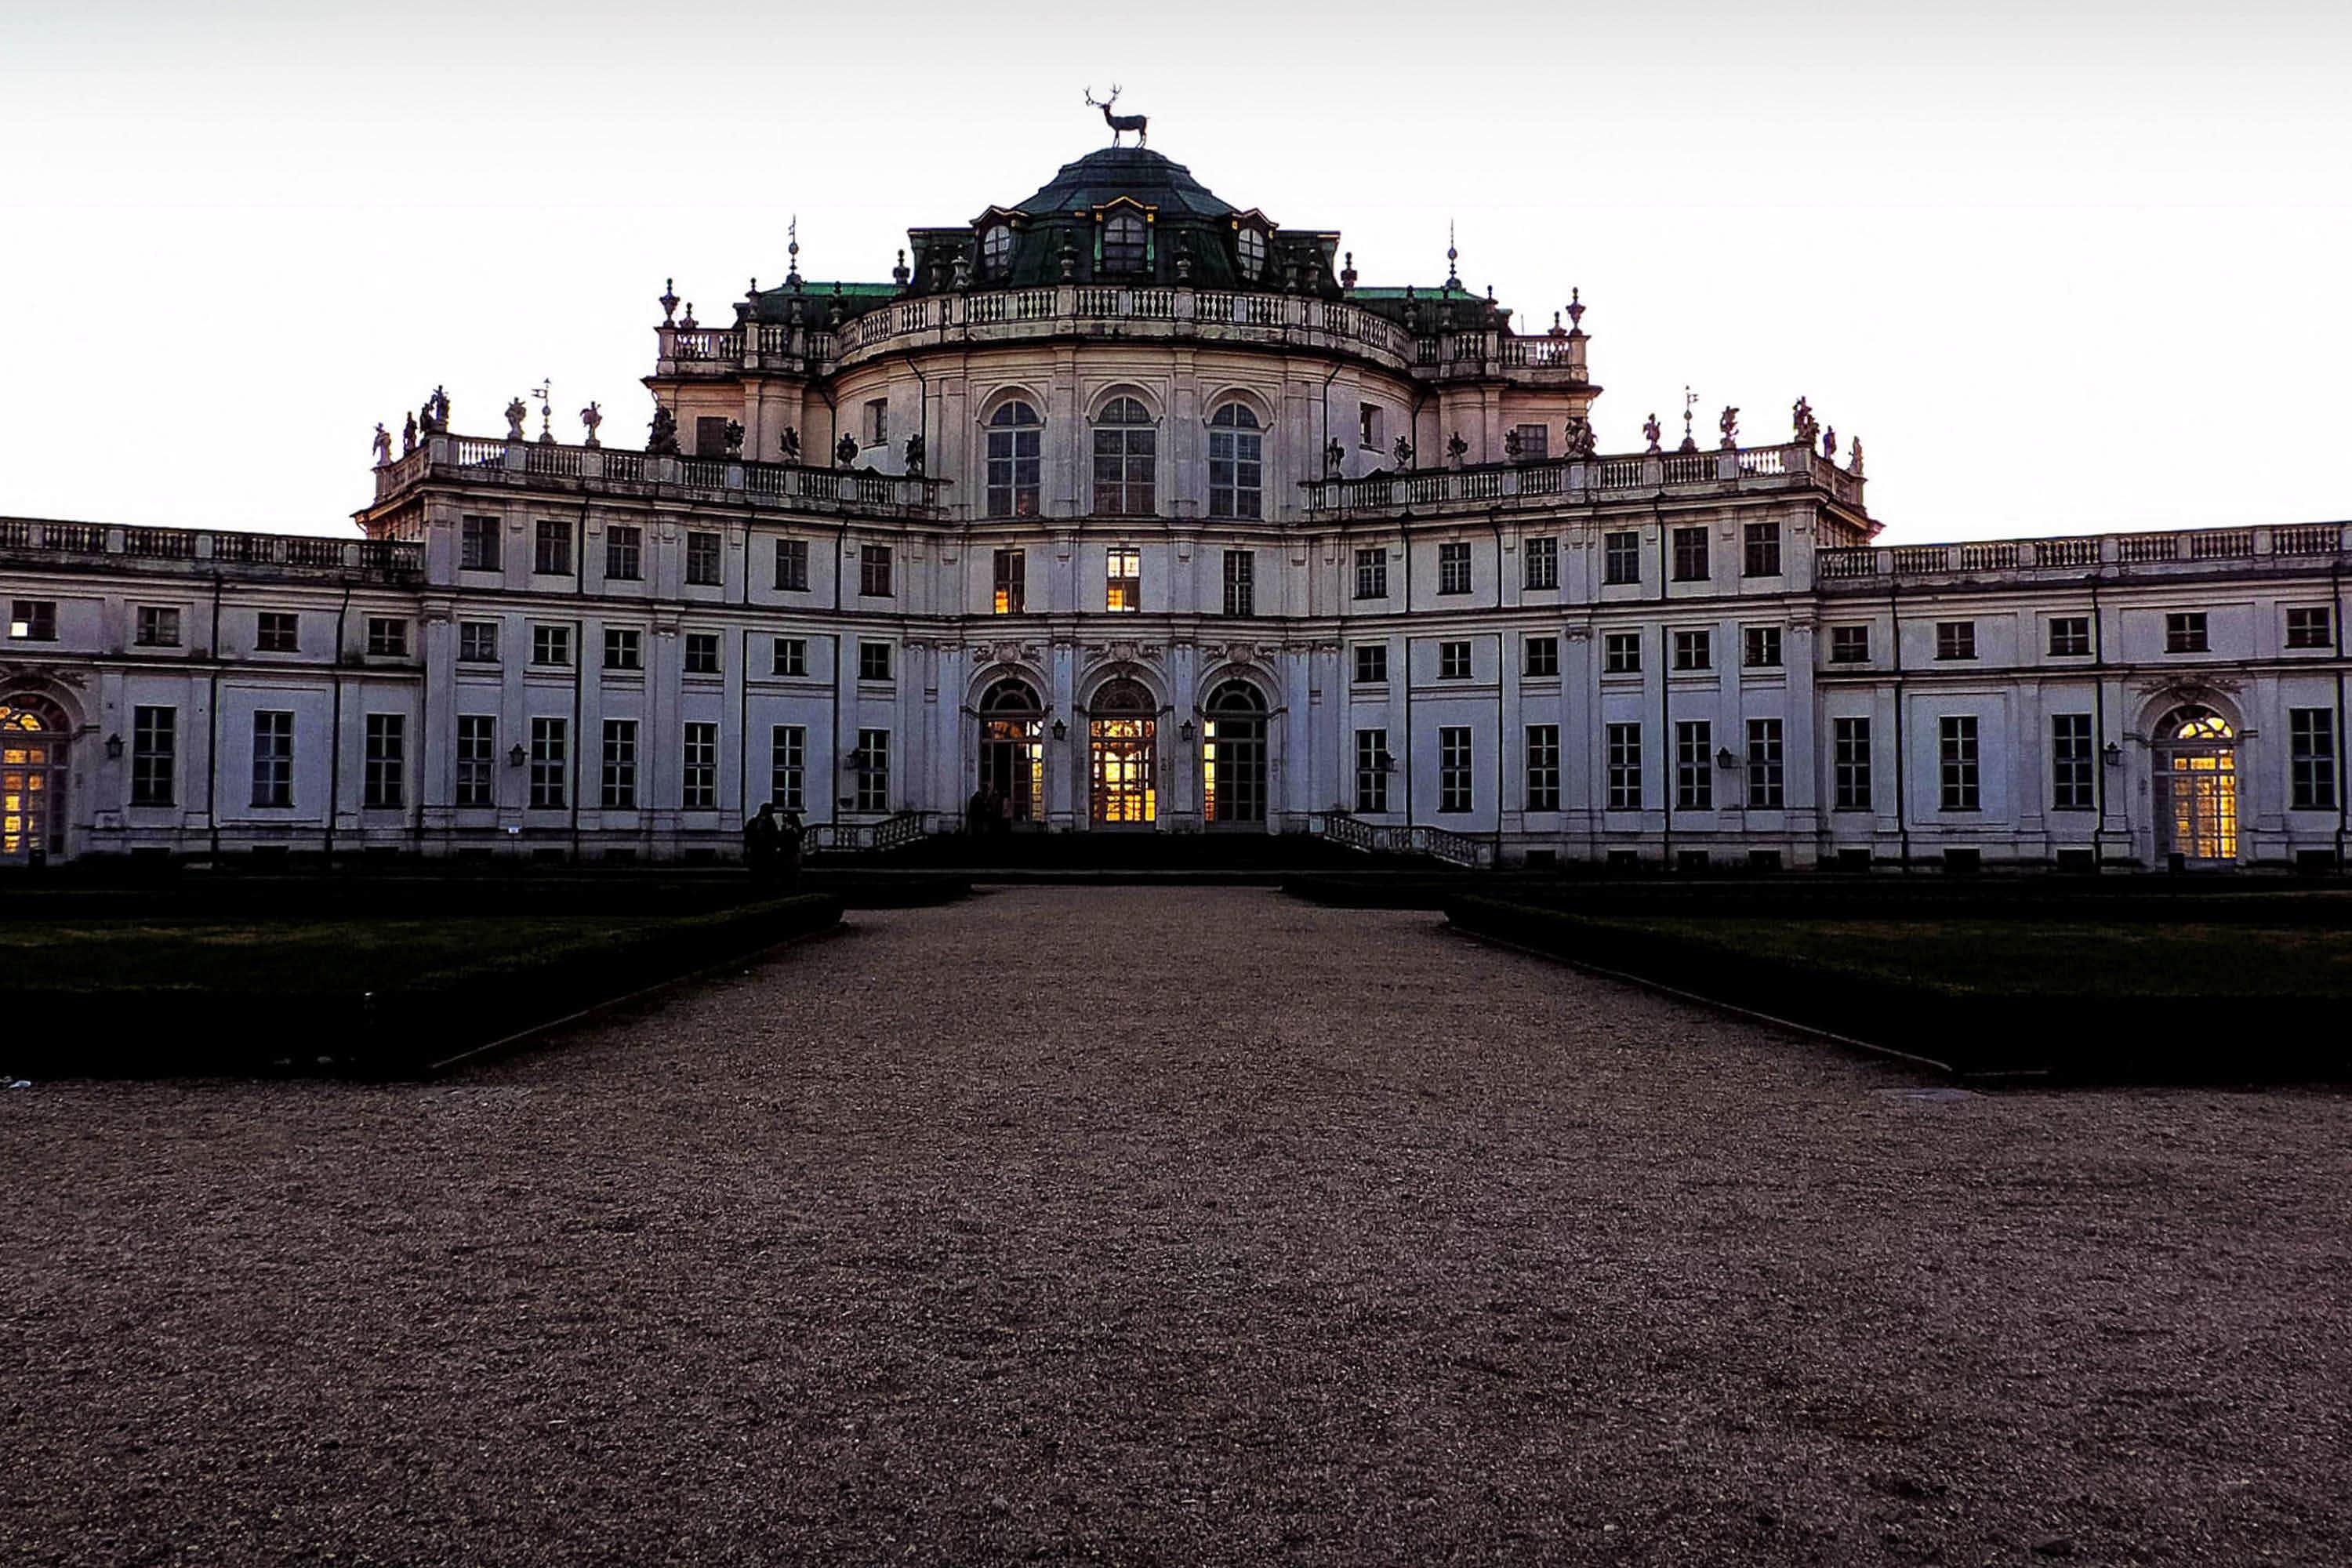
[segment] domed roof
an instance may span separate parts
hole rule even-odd
[[[1062,167],[1054,179],[1016,207],[1034,216],[1097,206],[1122,196],[1161,210],[1218,218],[1236,210],[1202,186],[1184,166],[1144,147],[1103,148]]]

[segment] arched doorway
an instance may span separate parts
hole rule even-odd
[[[1206,703],[1202,748],[1203,816],[1212,825],[1261,824],[1265,820],[1267,790],[1266,707],[1264,699],[1251,684],[1237,679],[1225,681],[1213,691]]]
[[[62,855],[64,847],[64,797],[70,730],[63,712],[44,699],[23,694],[0,700],[0,864],[32,864]]]
[[[1150,693],[1135,680],[1117,678],[1096,692],[1089,710],[1089,772],[1092,822],[1099,826],[1149,826],[1156,822],[1156,706]]]
[[[1043,797],[1043,706],[1034,689],[1024,680],[1007,677],[993,683],[983,695],[980,707],[979,782],[982,788],[991,789],[1005,802],[1005,819],[1013,825],[1037,822]]]
[[[2238,855],[2238,806],[2235,761],[2236,735],[2229,721],[2208,707],[2187,705],[2173,710],[2156,727],[2153,750],[2158,821],[2167,854],[2188,867],[2235,864]]]

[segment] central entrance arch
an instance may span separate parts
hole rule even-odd
[[[1148,690],[1134,680],[1122,678],[1110,680],[1096,692],[1089,709],[1090,817],[1093,824],[1103,826],[1147,826],[1156,823],[1156,705]]]
[[[1265,699],[1245,680],[1226,680],[1213,692],[1205,705],[1202,751],[1203,816],[1210,825],[1253,825],[1265,822],[1267,789],[1267,721]]]
[[[1010,824],[1034,824],[1040,818],[1043,797],[1043,705],[1034,689],[1020,679],[1007,678],[990,685],[980,704],[979,782],[1005,802],[1004,816]]]
[[[2158,823],[2167,853],[2189,868],[2234,865],[2238,858],[2237,733],[2228,721],[2210,708],[2190,703],[2172,710],[2157,726],[2153,739]]]

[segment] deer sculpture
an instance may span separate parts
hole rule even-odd
[[[1114,132],[1114,148],[1120,146],[1119,136],[1125,132],[1133,132],[1137,136],[1139,148],[1147,145],[1148,116],[1139,114],[1122,116],[1113,115],[1112,109],[1121,89],[1118,84],[1114,84],[1108,100],[1098,101],[1092,98],[1090,88],[1086,89],[1085,101],[1089,106],[1100,109],[1108,126]]]

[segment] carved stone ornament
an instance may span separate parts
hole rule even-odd
[[[984,647],[980,650],[985,661],[1003,665],[1035,664],[1042,658],[1039,648],[1034,646],[1008,641]]]

